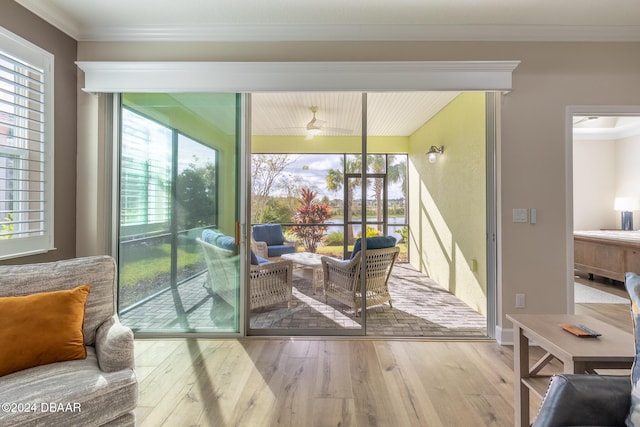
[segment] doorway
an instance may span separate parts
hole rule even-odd
[[[285,304],[248,311],[249,334],[317,335],[352,334],[407,336],[486,336],[488,303],[487,286],[488,258],[486,198],[489,173],[487,169],[487,143],[488,125],[487,104],[492,95],[460,93],[431,93],[431,109],[418,105],[425,93],[373,93],[367,94],[367,117],[351,123],[338,121],[353,115],[347,108],[333,116],[327,113],[341,103],[335,101],[323,103],[323,99],[334,97],[333,93],[251,94],[252,124],[251,147],[252,165],[285,165],[276,175],[284,179],[279,185],[275,179],[256,179],[263,167],[252,167],[252,208],[250,225],[276,221],[285,231],[285,240],[294,241],[296,236],[286,236],[293,217],[286,210],[287,200],[295,202],[289,207],[295,209],[296,189],[308,182],[314,183],[320,201],[328,203],[341,224],[338,230],[332,222],[318,251],[326,251],[328,242],[340,244],[340,251],[330,255],[346,260],[350,259],[355,239],[365,234],[397,235],[404,263],[395,263],[393,272],[401,283],[428,281],[407,292],[407,304],[392,307],[385,304],[369,309],[369,315],[358,317],[351,309],[314,295],[309,285],[301,292],[304,280],[311,284],[311,271],[294,269],[294,312]],[[384,133],[375,127],[387,105],[407,105],[412,112],[420,111],[419,123],[407,134]],[[377,327],[375,321],[385,322],[384,315],[401,312],[410,321],[425,322],[415,331]],[[306,133],[306,125],[314,119],[324,121],[327,127],[351,130],[345,134],[315,134],[311,139]],[[458,308],[465,318],[478,320],[474,327],[446,322],[441,306]],[[443,146],[443,141],[449,142],[432,164],[425,153],[431,145]],[[396,107],[395,116],[384,118],[396,123],[406,117],[407,111]],[[271,200],[267,201],[262,181],[282,189],[271,192]],[[357,103],[349,99],[353,94],[340,94],[334,96],[359,109]],[[297,122],[280,122],[291,110],[296,110]],[[457,302],[446,302],[433,295],[439,292],[453,298]],[[366,120],[366,137],[357,126]],[[427,300],[441,308],[429,311]],[[464,119],[466,127],[450,125]],[[461,299],[471,297],[472,305]],[[268,107],[279,113],[275,118]],[[297,156],[287,163],[286,156]],[[299,246],[298,251],[311,252]]]
[[[623,264],[630,259],[625,255],[624,240],[635,239],[635,233],[624,229],[638,230],[640,224],[625,223],[625,219],[631,220],[636,219],[640,208],[640,194],[638,187],[640,176],[635,166],[640,156],[640,107],[627,106],[593,107],[576,107],[568,107],[567,123],[570,130],[567,137],[573,174],[568,193],[573,195],[569,212],[573,212],[569,228],[571,232],[569,243],[572,264],[570,270],[572,274],[568,281],[568,311],[573,312],[576,304],[581,304],[581,310],[606,309],[605,305],[628,304],[628,300],[619,297],[626,294],[623,284],[624,273],[632,267]],[[603,256],[596,251],[607,246],[610,256]]]

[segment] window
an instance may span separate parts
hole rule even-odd
[[[0,27],[0,259],[45,252],[53,248],[53,167],[52,163],[53,141],[53,56],[36,46]]]

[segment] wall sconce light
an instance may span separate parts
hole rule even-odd
[[[633,230],[633,211],[640,210],[640,199],[633,197],[616,197],[614,204],[614,210],[621,211],[621,226],[622,230]]]
[[[443,146],[438,147],[436,146],[431,146],[426,154],[430,163],[435,163],[437,159],[437,157],[443,153]]]

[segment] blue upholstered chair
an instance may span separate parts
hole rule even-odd
[[[296,243],[292,242],[286,241],[283,233],[281,224],[259,224],[253,226],[252,233],[252,247],[257,256],[264,258],[272,258],[279,257],[284,254],[296,252]]]

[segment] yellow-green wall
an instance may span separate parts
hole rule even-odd
[[[486,264],[486,195],[485,93],[462,93],[422,127],[409,137],[409,208],[411,264],[425,273],[481,313],[486,314],[487,303]],[[429,162],[425,153],[431,145],[444,146],[443,153],[434,164]]]
[[[360,153],[362,148],[362,141],[361,136],[317,136],[310,140],[306,140],[304,136],[275,136],[253,135],[251,143],[253,153],[289,153],[310,154],[333,153]],[[409,141],[408,137],[400,136],[370,136],[367,140],[369,153],[405,154],[408,152]]]

